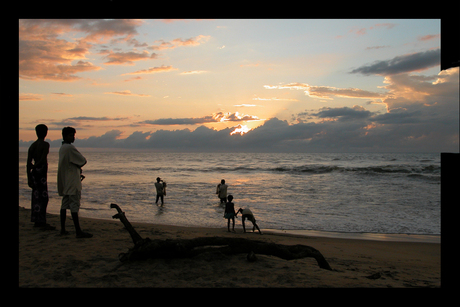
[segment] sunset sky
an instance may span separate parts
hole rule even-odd
[[[287,19],[143,20],[44,20],[26,19],[19,22],[19,145],[26,147],[36,138],[34,127],[41,122],[50,128],[47,138],[55,149],[60,146],[62,127],[71,126],[77,129],[76,147],[147,148],[160,150],[309,151],[331,152],[340,151],[458,151],[459,95],[459,68],[440,71],[440,20],[313,19],[309,20]]]

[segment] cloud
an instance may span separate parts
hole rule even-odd
[[[108,117],[96,117],[84,116],[80,116],[78,117],[74,117],[68,118],[65,120],[82,121],[113,121],[126,120],[129,118],[127,117],[118,117],[114,118]]]
[[[310,114],[322,118],[337,118],[342,121],[361,119],[370,117],[372,113],[361,106],[356,105],[351,108],[347,107],[337,108],[333,108],[327,107],[321,108],[319,112],[315,114]]]
[[[458,102],[459,92],[459,68],[453,68],[432,76],[401,74],[388,77],[385,84],[389,93],[382,101],[388,105],[388,111],[384,113],[372,112],[359,105],[351,107],[327,107],[295,114],[299,121],[291,124],[284,120],[273,118],[266,120],[258,127],[242,135],[236,134],[231,135],[235,127],[218,130],[202,126],[209,122],[218,122],[224,120],[237,121],[256,118],[251,116],[221,112],[198,118],[162,119],[143,122],[154,125],[202,125],[192,131],[187,129],[169,131],[161,130],[153,132],[136,131],[126,138],[121,138],[123,131],[116,129],[111,130],[102,135],[78,140],[74,144],[78,147],[134,148],[151,149],[162,151],[185,151],[258,152],[434,152],[458,152],[459,144],[459,106]],[[81,116],[69,118],[58,124],[75,123],[82,121],[95,121],[122,120],[126,118],[92,117]],[[51,141],[51,146],[59,148],[61,140]],[[34,141],[26,142],[20,141],[19,146],[29,146]],[[216,144],[225,144],[225,146],[216,146]]]
[[[157,125],[193,125],[206,123],[215,122],[219,122],[212,116],[204,116],[206,117],[194,118],[167,118],[152,120],[147,120],[139,122],[140,124]]]
[[[305,94],[313,98],[332,99],[333,96],[349,98],[374,99],[383,97],[384,95],[380,93],[363,90],[355,88],[339,88],[328,86],[311,86],[305,83],[288,83],[290,84],[273,86],[271,85],[263,85],[267,89],[286,89],[303,90]]]
[[[103,64],[110,65],[119,65],[121,64],[134,65],[134,61],[144,60],[148,59],[152,59],[156,58],[157,55],[155,53],[149,54],[149,52],[145,50],[142,52],[137,52],[133,51],[125,52],[114,52],[110,51],[108,55],[104,57],[109,60]]]
[[[94,65],[90,62],[84,60],[84,52],[75,52],[76,43],[70,43],[62,40],[50,41],[46,40],[42,41],[38,40],[25,41],[20,39],[19,44],[19,77],[23,79],[36,80],[72,81],[80,79],[76,74],[80,72],[99,70],[101,68]],[[71,64],[74,60],[78,60],[75,64]]]
[[[114,129],[107,132],[101,136],[98,137],[94,136],[90,137],[86,139],[77,140],[77,141],[82,144],[77,146],[99,148],[108,148],[113,147],[117,145],[117,139],[121,137],[122,131]]]
[[[72,94],[62,93],[53,93],[51,94],[56,95],[62,97],[73,97],[73,96]]]
[[[385,46],[375,46],[367,47],[366,50],[381,49],[391,47],[387,45],[383,45]]]
[[[361,36],[367,34],[367,30],[371,30],[380,28],[384,28],[388,30],[391,29],[397,25],[398,24],[392,23],[378,23],[380,24],[376,24],[367,28],[365,27],[354,27],[348,31],[350,32],[348,33],[354,33],[358,36]],[[340,35],[335,38],[337,38],[344,37]]]
[[[150,97],[150,95],[144,94],[139,94],[131,93],[131,91],[129,90],[125,90],[123,91],[107,92],[103,93],[106,94],[113,94],[117,95],[132,96],[146,97]]]
[[[249,104],[242,104],[238,105],[233,105],[236,107],[256,107],[259,105]]]
[[[157,50],[173,49],[178,47],[185,46],[197,46],[208,41],[211,37],[212,36],[199,35],[198,36],[187,39],[178,38],[173,40],[169,42],[165,42],[164,40],[158,40],[154,42],[160,44],[148,47],[148,49]]]
[[[80,116],[76,117],[72,117],[63,119],[58,121],[52,120],[47,120],[46,123],[51,128],[56,130],[56,129],[60,130],[61,129],[65,126],[72,126],[78,128],[82,128],[82,122],[97,122],[120,121],[124,121],[129,119],[129,117],[99,117],[83,116]]]
[[[23,93],[19,95],[19,100],[22,101],[36,101],[43,100],[43,95],[39,94],[27,93]]]
[[[421,119],[417,116],[421,115],[421,112],[415,112],[399,111],[401,112],[396,111],[396,112],[387,113],[375,116],[372,121],[382,124],[399,124],[397,125],[412,123],[420,123]]]
[[[397,25],[398,24],[392,23],[378,23],[380,24],[375,24],[372,28],[372,26],[368,29],[378,28],[383,27],[387,29],[391,29]]]
[[[440,48],[437,49],[394,57],[392,60],[378,61],[371,64],[362,66],[349,72],[352,73],[358,73],[366,75],[382,75],[384,76],[424,70],[435,66],[440,65],[440,55],[441,57]]]
[[[343,97],[348,98],[359,98],[363,99],[382,98],[383,94],[368,91],[355,88],[338,88],[327,86],[310,86],[306,93],[309,96],[315,98],[332,99],[331,96]]]
[[[433,35],[428,35],[420,36],[416,39],[419,41],[426,41],[431,40],[438,39],[440,38],[440,34],[437,34]]]
[[[96,42],[103,42],[118,36],[124,36],[126,40],[130,39],[133,36],[138,34],[136,28],[142,25],[143,21],[134,19],[113,19],[109,20],[103,19],[96,20],[75,20],[73,25],[73,29],[80,32],[87,33],[87,35],[84,39],[85,41]]]
[[[137,34],[136,28],[144,22],[139,20],[91,20],[69,19],[49,19],[45,20],[35,19],[19,19],[19,77],[23,79],[34,80],[73,81],[81,79],[77,74],[81,72],[92,71],[102,69],[86,60],[86,56],[94,43],[116,38],[125,40]],[[59,38],[59,35],[71,32],[84,35],[83,37],[70,41]]]
[[[147,69],[144,69],[129,73],[121,74],[123,75],[127,75],[146,74],[150,74],[164,72],[168,72],[173,70],[177,70],[178,69],[171,66],[167,66],[163,65],[159,67],[151,67]]]
[[[100,136],[76,140],[76,147],[140,148],[164,151],[203,151],[244,152],[427,152],[458,151],[459,141],[459,107],[458,103],[459,91],[459,68],[453,68],[432,76],[401,74],[386,77],[384,88],[388,91],[387,96],[380,98],[387,106],[387,113],[373,112],[360,105],[349,107],[325,107],[298,113],[293,117],[299,120],[293,124],[275,117],[264,121],[257,127],[242,135],[236,133],[231,135],[235,127],[218,130],[202,126],[208,123],[223,122],[228,121],[237,123],[246,120],[257,120],[255,116],[233,113],[218,112],[211,115],[195,118],[165,118],[134,123],[132,126],[198,125],[197,129],[159,130],[153,132],[137,131],[122,139],[122,131],[115,128]],[[61,123],[70,122],[124,120],[124,118],[94,117],[76,117],[66,119]],[[26,146],[31,143],[19,141],[21,146]],[[298,89],[304,90],[303,84],[297,84]],[[53,146],[60,146],[60,139]],[[225,144],[222,148],[215,144]]]
[[[260,119],[256,116],[250,115],[240,115],[239,112],[234,112],[236,113],[225,113],[221,115],[220,120],[221,121],[230,121],[234,122],[247,121],[257,121]]]
[[[205,73],[208,71],[200,70],[195,70],[193,71],[188,71],[180,73],[181,75],[185,75],[200,74]]]
[[[160,125],[194,125],[210,123],[223,122],[234,122],[251,121],[255,121],[260,120],[257,116],[249,115],[244,114],[240,115],[239,112],[232,113],[228,112],[226,113],[222,112],[218,112],[211,115],[201,117],[193,118],[167,118],[152,120],[147,120],[139,122],[137,124]]]

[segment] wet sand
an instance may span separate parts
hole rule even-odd
[[[258,261],[248,262],[245,254],[229,256],[212,253],[205,253],[189,259],[151,259],[143,261],[121,263],[118,259],[119,254],[127,251],[133,244],[129,234],[119,220],[100,220],[80,217],[81,228],[95,235],[88,239],[76,239],[74,227],[69,215],[67,223],[68,236],[59,236],[59,215],[48,214],[48,223],[56,227],[56,230],[43,230],[34,228],[30,220],[29,204],[19,204],[19,231],[19,266],[18,275],[19,287],[158,287],[177,288],[200,287],[207,288],[230,287],[273,287],[277,288],[292,287],[362,287],[366,288],[383,287],[441,287],[441,243],[385,241],[298,235],[263,231],[263,236],[256,233],[244,233],[238,228],[236,233],[229,233],[226,228],[185,227],[137,223],[131,223],[143,238],[162,239],[192,238],[213,236],[232,237],[241,237],[289,245],[301,244],[311,246],[319,250],[330,264],[332,271],[321,269],[313,258],[307,258],[287,261],[273,256],[257,255]]]

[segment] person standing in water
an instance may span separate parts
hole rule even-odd
[[[220,200],[221,205],[222,204],[227,202],[227,189],[228,185],[226,184],[224,179],[222,179],[220,184],[217,185],[216,193],[218,196]]]
[[[157,194],[156,196],[156,200],[155,204],[159,205],[158,204],[158,201],[161,197],[161,205],[163,205],[164,201],[164,196],[166,196],[166,182],[162,181],[160,177],[157,177],[156,180],[157,181],[155,184]]]
[[[225,217],[228,221],[228,232],[230,232],[230,219],[232,219],[233,223],[232,231],[235,232],[235,217],[237,213],[235,211],[234,207],[234,203],[232,202],[233,198],[233,196],[232,195],[228,195],[228,201],[225,206],[224,219]]]

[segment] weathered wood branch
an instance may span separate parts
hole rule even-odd
[[[319,251],[312,247],[304,245],[284,245],[242,238],[222,237],[202,237],[191,239],[168,239],[164,240],[158,239],[152,240],[148,238],[142,239],[129,222],[117,204],[112,204],[111,207],[117,209],[118,214],[112,218],[120,218],[125,227],[129,232],[135,245],[126,253],[119,254],[119,259],[123,262],[128,261],[143,260],[153,258],[190,258],[202,253],[211,251],[218,252],[229,255],[244,253],[248,254],[252,252],[256,254],[272,255],[286,260],[301,259],[299,258],[313,257],[317,262],[320,268],[332,270],[329,264],[324,257]]]
[[[114,208],[116,209],[118,213],[111,217],[114,219],[118,218],[123,224],[130,234],[134,244],[138,244],[142,242],[143,240],[142,238],[133,227],[126,217],[125,214],[117,204],[112,203],[109,207]]]

